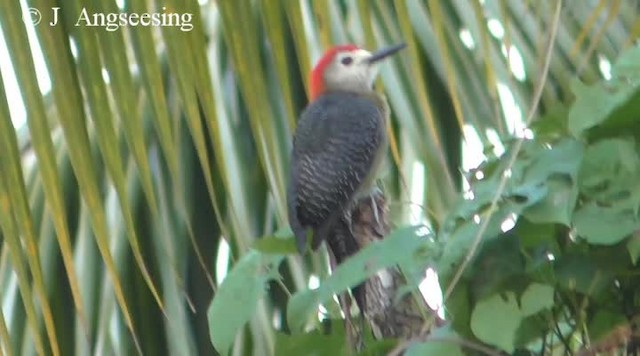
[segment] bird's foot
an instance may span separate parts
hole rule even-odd
[[[353,236],[355,236],[353,228],[352,217],[352,209],[350,206],[344,213],[344,219],[348,227],[349,233]]]
[[[379,215],[377,202],[376,200],[377,192],[373,192],[370,196],[371,207],[374,219],[375,224],[373,226],[375,232],[380,236],[384,236],[385,234],[383,225]]]

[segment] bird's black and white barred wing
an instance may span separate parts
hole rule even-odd
[[[314,233],[312,246],[314,250],[325,238],[324,234],[330,231],[330,227],[342,213],[361,186],[370,175],[384,136],[384,115],[377,101],[369,97],[346,93],[324,94],[307,107],[301,116],[294,139],[288,195],[289,221],[297,240],[298,248],[302,253],[306,244],[307,229],[312,229]]]

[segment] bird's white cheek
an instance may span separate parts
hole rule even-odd
[[[374,65],[372,67],[371,65],[368,69],[367,78],[368,76],[369,85],[372,86],[379,72],[379,67]]]

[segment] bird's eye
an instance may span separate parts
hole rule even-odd
[[[353,58],[349,56],[347,56],[341,59],[341,63],[346,66],[352,64],[353,60]]]

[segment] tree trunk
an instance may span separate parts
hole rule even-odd
[[[400,298],[396,298],[399,290],[405,283],[405,279],[398,267],[381,270],[362,284],[353,288],[351,292],[360,310],[360,314],[371,328],[376,339],[389,338],[409,339],[420,335],[425,321],[423,316],[425,312],[431,310],[421,296],[415,297],[409,293]],[[328,247],[333,258],[332,264],[338,265],[357,252],[372,243],[385,238],[390,233],[390,225],[388,215],[389,210],[384,194],[378,191],[360,200],[351,212],[351,230],[347,217],[343,217],[336,226],[332,237],[329,241]],[[356,349],[360,349],[362,344],[361,339],[362,327],[353,323],[350,315],[351,303],[348,295],[342,295],[340,299],[340,304],[345,315],[346,327],[352,346]]]

